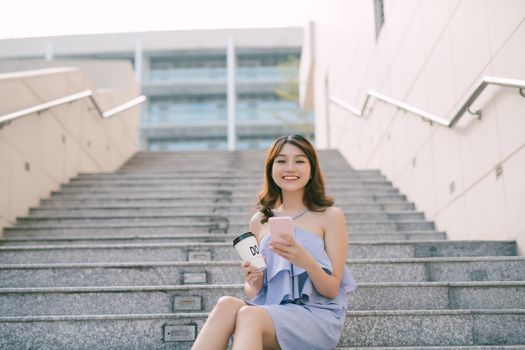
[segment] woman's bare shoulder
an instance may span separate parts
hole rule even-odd
[[[338,207],[334,206],[329,206],[331,207],[326,207],[321,216],[322,216],[324,220],[331,221],[331,220],[344,218],[344,211]]]
[[[332,232],[338,232],[342,231],[346,232],[346,222],[345,215],[343,210],[334,206],[325,208],[325,212],[322,212],[321,219],[323,230],[325,234]]]

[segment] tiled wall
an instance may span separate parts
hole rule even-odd
[[[377,40],[374,31],[373,1],[334,1],[333,6],[320,6],[315,23],[315,108],[318,146],[338,148],[355,168],[378,168],[432,220],[453,239],[518,239],[520,254],[525,254],[525,100],[516,89],[493,87],[487,88],[473,106],[484,110],[481,122],[467,114],[453,130],[423,122],[420,118],[379,101],[372,101],[373,108],[362,120],[332,103],[328,104],[329,121],[327,119],[324,81],[328,75],[329,94],[360,107],[368,89],[373,89],[449,120],[483,76],[495,76],[525,80],[525,2],[520,0],[425,0],[385,1],[385,24]],[[496,174],[496,166],[501,166],[503,172]]]

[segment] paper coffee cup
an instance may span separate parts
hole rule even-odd
[[[259,249],[255,235],[251,232],[246,232],[235,238],[233,242],[233,245],[243,261],[250,261],[251,265],[256,267],[260,272],[266,268],[266,264],[262,255]]]

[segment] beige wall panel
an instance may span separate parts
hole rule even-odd
[[[79,146],[77,142],[70,137],[66,138],[65,149],[65,167],[64,171],[68,179],[77,176],[80,168],[81,161],[82,155],[82,151]]]
[[[450,32],[446,30],[433,52],[424,70],[427,78],[428,90],[431,94],[429,98],[427,106],[420,106],[420,108],[438,116],[447,117],[450,110],[454,104],[456,92],[454,86],[453,64],[450,49]]]
[[[78,143],[80,146],[83,152],[81,163],[81,167],[79,172],[91,172],[100,171],[102,168],[100,161],[95,158],[95,154],[94,150],[95,144],[95,137],[97,129],[93,120],[94,117],[86,112],[85,111],[82,120],[81,128],[82,132],[81,137]]]
[[[7,220],[8,216],[9,208],[9,186],[11,179],[11,173],[12,155],[11,155],[13,151],[10,145],[5,142],[2,138],[0,133],[0,194],[0,218]]]
[[[371,89],[379,91],[383,91],[383,86],[387,80],[388,74],[389,69],[388,64],[391,58],[388,54],[388,43],[385,36],[380,36],[377,43],[372,59],[368,62],[369,66],[367,69],[367,75],[363,81],[361,88],[364,94],[369,89]]]
[[[469,239],[508,239],[508,228],[506,223],[504,190],[502,178],[496,179],[495,172],[491,172],[477,184],[465,193],[466,214]]]
[[[522,64],[525,59],[525,45],[523,44],[525,41],[525,19],[516,30],[512,34],[512,35],[492,60],[492,68],[495,75],[508,78],[525,80],[525,66]]]
[[[62,126],[64,130],[63,132],[68,139],[72,139],[79,140],[81,137],[81,120],[86,112],[88,107],[89,103],[87,99],[64,105],[60,107],[61,111],[60,113],[54,113],[55,119]]]
[[[486,0],[487,14],[487,20],[489,32],[489,39],[492,55],[496,54],[501,47],[516,29],[520,23],[523,27],[523,15],[525,12],[525,1],[521,0]]]
[[[447,238],[453,240],[464,240],[468,239],[467,219],[465,213],[466,207],[465,202],[465,198],[462,196],[449,203],[445,210],[439,212],[437,216],[427,218],[431,220],[435,220],[436,226],[439,231],[445,231],[447,234]]]
[[[390,140],[388,141],[392,144],[393,158],[393,174],[392,179],[397,179],[405,169],[406,169],[412,158],[412,153],[414,150],[410,148],[410,145],[406,134],[408,123],[414,119],[398,113],[395,120],[392,124],[389,130]]]
[[[406,34],[405,40],[403,41],[395,61],[391,68],[390,75],[391,84],[389,93],[394,97],[398,98],[402,101],[406,101],[406,97],[417,78],[420,74],[426,58],[424,50],[424,38],[423,34],[424,22],[418,11],[418,13],[414,19]]]
[[[414,20],[414,16],[418,8],[420,1],[418,0],[406,0],[408,1],[394,2],[392,6],[385,9],[385,17],[386,19],[382,31],[381,35],[386,37],[387,43],[388,56],[390,60],[384,63],[390,68],[391,63],[396,60],[400,53],[400,49],[405,39]]]
[[[449,16],[453,16],[458,9],[460,5],[462,0],[448,0],[448,4]]]
[[[9,209],[8,220],[15,222],[17,216],[22,216],[28,214],[28,208],[37,205],[39,201],[39,185],[38,176],[44,176],[35,163],[29,162],[27,158],[21,155],[17,152],[12,152],[11,175],[11,181],[9,197],[10,208]],[[30,171],[25,171],[25,163],[28,162],[30,167]]]
[[[352,65],[352,69],[349,74],[348,78],[345,79],[350,86],[347,90],[349,91],[348,96],[342,98],[349,98],[348,102],[360,108],[366,96],[366,91],[371,88],[364,82],[368,67],[373,57],[374,50],[373,41],[364,43],[355,50],[359,51],[356,53],[355,64]],[[334,79],[338,76],[336,75]]]
[[[423,41],[423,53],[426,59],[430,55],[432,50],[434,49],[450,20],[449,13],[449,5],[447,1],[439,0],[425,0],[421,2],[418,15],[421,18],[424,25],[422,29]]]
[[[429,213],[435,213],[436,209],[436,177],[438,173],[435,168],[433,160],[434,154],[433,143],[429,142],[426,146],[419,151],[416,159],[416,163],[412,170],[412,177],[413,183],[411,189],[414,197],[418,198],[417,209]]]
[[[412,203],[414,202],[414,198],[416,198],[413,188],[413,173],[414,168],[410,165],[405,168],[397,177],[397,178],[392,180],[393,185],[398,188],[403,188],[402,194],[406,195],[408,201]]]
[[[514,89],[514,92],[508,91],[502,91],[496,98],[497,106],[498,126],[498,130],[502,136],[500,139],[500,145],[503,158],[508,156],[521,146],[525,144],[525,98],[518,96]]]
[[[54,74],[49,74],[33,76],[25,78],[24,82],[29,89],[31,89],[41,102],[46,102],[79,92],[71,85],[64,73],[58,73]]]
[[[89,152],[99,165],[101,170],[109,169],[109,159],[106,158],[106,147],[108,140],[107,134],[104,129],[100,124],[100,121],[95,121],[90,127],[90,132],[85,141],[90,142],[90,146],[88,146]]]
[[[123,123],[122,119],[127,117],[126,112],[123,112],[120,116],[120,118],[109,118],[102,121],[105,129],[108,135],[108,142],[113,150],[124,155],[127,153],[126,150],[129,146],[125,143],[128,143],[132,140],[126,140],[126,130],[127,126]]]
[[[87,89],[93,89],[89,80],[87,76],[83,71],[79,70],[77,71],[73,71],[68,73],[67,78],[68,81],[71,85],[76,91],[81,91]]]
[[[65,146],[62,140],[63,134],[63,129],[59,123],[51,116],[50,117],[41,119],[40,122],[38,137],[38,149],[35,160],[41,170],[49,177],[58,183],[67,181],[64,170],[65,166],[65,162],[64,158],[65,154]],[[49,112],[53,115],[63,112],[65,112],[59,107]]]
[[[483,2],[476,0],[463,0],[450,23],[451,45],[450,50],[453,62],[452,70],[454,75],[454,85],[456,93],[456,103],[463,99],[462,92],[466,92],[469,87],[476,82],[478,74],[486,67],[490,59],[490,55],[486,9]]]
[[[112,101],[111,96],[109,93],[96,93],[94,97],[95,100],[97,104],[102,110],[104,112],[110,109],[115,106],[115,103]]]
[[[38,149],[38,136],[40,119],[49,117],[49,112],[44,111],[39,115],[33,114],[11,121],[11,123],[0,131],[3,139],[21,154],[25,154],[32,158],[33,158],[35,153]]]
[[[80,160],[80,164],[79,173],[90,173],[101,172],[101,166],[97,163],[95,161],[91,155],[90,157],[90,153],[84,150],[83,149],[82,155]]]
[[[455,131],[451,131],[445,128],[439,128],[432,139],[434,154],[434,166],[436,181],[436,205],[438,211],[442,210],[448,203],[459,195],[464,190],[463,179],[463,170],[461,162],[461,156],[459,147],[460,143],[460,136]],[[452,194],[450,189],[453,183],[454,190]],[[420,195],[419,200],[422,199]]]
[[[10,222],[5,218],[0,215],[0,236],[2,236],[3,232],[3,228],[9,227],[12,226],[12,223]]]
[[[483,119],[480,121],[474,120],[469,127],[457,132],[459,136],[463,175],[465,187],[469,187],[497,165],[501,158],[499,143],[496,109],[494,103],[489,103],[483,107]],[[471,118],[468,115],[463,118]]]
[[[394,145],[392,141],[392,134],[390,129],[387,129],[382,137],[381,142],[379,147],[379,151],[381,154],[381,164],[382,162],[381,168],[384,169],[384,173],[387,178],[392,179],[395,177],[395,166],[394,161],[395,163],[394,151],[395,153]],[[393,118],[395,123],[395,116],[394,118]]]
[[[509,232],[508,239],[517,239],[521,255],[525,255],[525,207],[524,203],[525,193],[525,148],[521,148],[520,151],[507,160],[504,164],[502,177],[504,186],[505,205],[505,218],[507,219]]]
[[[51,191],[56,191],[60,189],[60,183],[51,178],[39,168],[38,171],[38,177],[36,177],[38,189],[38,195],[39,199],[49,198]],[[61,183],[66,183],[65,181]]]
[[[38,102],[35,95],[33,93],[21,80],[17,79],[1,79],[2,75],[0,75],[0,95],[8,98],[10,103],[0,103],[0,115],[3,115],[21,110],[32,106]],[[0,129],[0,134],[2,131]]]
[[[382,156],[381,152],[377,151],[369,154],[369,156],[366,162],[366,168],[372,168],[377,169],[381,168],[382,164],[382,160],[381,156]]]
[[[500,135],[500,144],[502,155],[505,158],[525,143],[525,102],[525,98],[519,95],[517,89],[503,88],[497,88],[497,92],[494,100],[496,104],[498,120],[497,124]],[[494,59],[492,64],[495,73],[504,77],[519,79],[525,80],[525,47],[525,24],[524,21],[519,28],[508,41],[505,46]]]

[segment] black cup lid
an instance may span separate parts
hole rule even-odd
[[[255,237],[255,235],[251,232],[246,232],[237,237],[233,240],[233,245],[234,247],[237,243],[246,238],[253,236]]]

